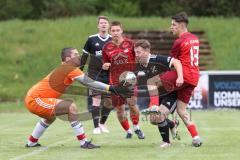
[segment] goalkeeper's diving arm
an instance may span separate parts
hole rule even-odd
[[[107,93],[111,92],[115,92],[113,90],[113,86],[111,86],[107,84],[97,81],[94,80],[84,74],[83,74],[73,79],[79,82],[85,86],[91,89],[97,90],[103,92]]]

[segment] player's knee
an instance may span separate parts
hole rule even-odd
[[[105,100],[104,98],[104,107],[111,109],[112,107],[112,100],[110,98],[106,98]]]
[[[129,107],[135,107],[137,102],[137,99],[134,97],[129,98],[127,99],[127,103]]]
[[[73,114],[77,114],[77,107],[75,103],[72,103],[69,107],[69,113]]]
[[[147,84],[150,85],[155,85],[156,83],[156,81],[154,77],[151,77],[153,78],[149,78],[147,81]]]
[[[151,114],[150,117],[150,123],[154,125],[156,125],[164,121],[165,121],[166,117],[165,116],[161,114],[162,115],[155,114]]]
[[[119,120],[120,121],[124,121],[122,120],[126,119],[126,116],[124,111],[119,111],[121,110],[117,111],[117,116]]]
[[[42,122],[48,124],[49,125],[53,123],[55,121],[56,117],[52,117],[48,119],[44,119],[42,118],[41,120]]]

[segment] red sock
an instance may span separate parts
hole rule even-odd
[[[29,141],[30,141],[34,143],[35,143],[39,140],[35,138],[31,135],[30,134]]]
[[[188,124],[187,128],[190,133],[192,137],[192,138],[196,136],[198,136],[198,131],[197,133],[196,126],[193,124],[189,125]]]
[[[158,107],[159,103],[159,97],[157,96],[150,96],[150,100],[149,107],[154,106],[152,105],[157,105]]]
[[[132,121],[133,125],[138,125],[139,119],[139,114],[131,114],[130,112],[130,117]]]
[[[81,134],[77,136],[77,138],[79,141],[85,139],[86,138],[85,134]]]
[[[128,120],[129,119],[126,119],[120,122],[125,131],[128,131],[130,127]]]

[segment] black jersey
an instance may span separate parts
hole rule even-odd
[[[84,46],[81,61],[80,67],[83,71],[84,66],[86,63],[89,56],[90,56],[90,59],[88,67],[88,73],[89,77],[96,80],[99,77],[104,76],[108,76],[108,71],[106,71],[102,70],[102,64],[103,66],[102,57],[102,49],[105,43],[106,43],[112,39],[110,35],[109,34],[104,38],[99,35],[100,34],[90,35]]]
[[[156,75],[158,75],[169,70],[171,66],[171,62],[172,58],[168,56],[156,55],[151,55],[149,58],[148,64],[145,66],[141,64],[137,64],[137,70],[140,75],[141,72],[144,73],[144,78],[148,79]]]
[[[159,75],[169,70],[171,66],[171,62],[172,58],[169,56],[155,55],[151,55],[149,58],[148,64],[145,66],[139,63],[137,65],[137,75],[139,76],[138,81],[138,88],[141,89],[147,89],[147,81],[148,79],[153,77],[157,75]],[[144,93],[142,95],[140,94],[139,96],[149,96]]]

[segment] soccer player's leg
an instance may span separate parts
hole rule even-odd
[[[174,92],[168,94],[168,95],[161,97],[161,104],[167,108],[168,108],[169,112],[172,114],[174,114],[176,108],[177,98],[177,93],[176,91]],[[176,139],[180,140],[180,136],[177,130],[178,124],[179,126],[179,121],[176,119],[171,120],[167,117],[166,121],[168,122],[168,125],[170,129],[172,137],[174,138],[172,139]]]
[[[166,119],[170,112],[168,108],[162,104],[161,104],[158,109],[160,114],[150,114],[150,122],[153,124],[157,125],[161,136],[162,138],[162,142],[160,146],[162,148],[169,147],[170,145],[169,131],[169,127],[168,123]]]
[[[130,128],[129,122],[127,116],[125,112],[125,99],[121,98],[120,96],[112,95],[112,103],[114,108],[115,108],[117,115],[117,117],[122,127],[126,132],[126,138],[128,139],[132,138],[132,133],[133,133],[131,129]]]
[[[103,105],[101,109],[101,116],[99,126],[100,127],[102,132],[109,133],[109,131],[106,124],[105,124],[112,109],[113,109],[112,105],[112,101],[110,97],[106,95],[107,96],[103,95],[104,99],[103,97]]]
[[[70,122],[71,126],[73,129],[76,135],[76,136],[80,143],[80,147],[85,149],[89,149],[100,148],[100,146],[95,145],[90,142],[92,141],[88,141],[85,134],[84,129],[82,125],[79,120],[78,112],[77,107],[75,103],[72,102],[74,101],[69,100],[65,100],[57,99],[57,101],[55,109],[55,114],[56,116],[67,115],[68,117],[68,121]]]
[[[159,106],[159,99],[158,86],[162,85],[157,83],[161,83],[159,76],[157,76],[159,75],[155,76],[151,78],[150,77],[147,81],[147,86],[150,98],[149,107],[155,106]]]
[[[29,96],[28,95],[25,99],[25,104],[28,110],[32,113],[37,115],[42,118],[37,123],[30,136],[29,136],[27,144],[26,143],[25,147],[38,147],[42,146],[38,143],[38,141],[40,138],[50,125],[50,124],[54,122],[55,118],[54,113],[54,108],[56,103],[56,99],[52,98],[33,98]]]
[[[136,104],[137,103],[137,99],[136,96],[132,96],[131,98],[127,98],[127,103],[129,107],[130,113],[130,117],[133,124],[134,131],[137,135],[139,139],[145,139],[144,133],[141,130],[139,126],[139,110]]]
[[[194,147],[198,147],[202,145],[202,142],[198,133],[196,126],[190,118],[190,116],[186,109],[187,109],[187,105],[189,101],[193,91],[194,88],[195,87],[187,84],[184,88],[178,91],[177,109],[177,112],[187,128],[193,139],[192,144]]]
[[[101,130],[99,126],[100,112],[101,96],[102,95],[97,95],[93,93],[92,94],[92,110],[91,110],[93,122],[94,125],[93,134],[101,134]],[[94,92],[96,91],[91,91]]]

